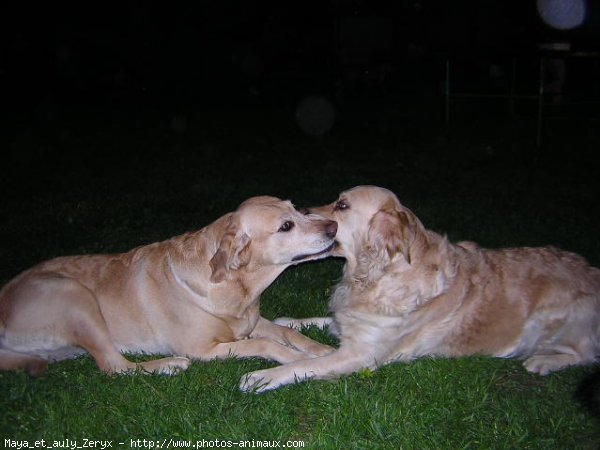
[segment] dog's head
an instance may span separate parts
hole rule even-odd
[[[291,202],[268,196],[252,197],[242,203],[237,210],[229,215],[215,253],[210,260],[211,282],[218,283],[224,280],[229,272],[238,270],[251,264],[256,268],[278,266],[282,270],[287,266],[305,261],[326,257],[334,244],[334,240],[337,230],[336,221],[326,219],[315,214],[303,214],[296,210]]]
[[[392,192],[384,188],[372,186],[359,186],[347,191],[342,192],[336,201],[328,205],[308,209],[312,213],[317,214],[338,223],[337,244],[332,254],[350,259],[354,258],[368,247],[383,257],[391,259],[397,254],[401,254],[407,262],[411,262],[411,248],[419,230],[423,228],[420,222],[411,211],[403,206]]]

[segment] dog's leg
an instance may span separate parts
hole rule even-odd
[[[328,327],[328,333],[332,336],[339,338],[340,334],[337,324],[332,317],[317,317],[298,319],[283,317],[281,317],[274,320],[273,323],[298,330],[300,330],[304,327],[315,326],[322,330]]]
[[[564,311],[566,314],[562,326],[556,330],[556,324],[549,319],[543,322],[546,331],[539,336],[539,341],[543,343],[533,351],[529,358],[524,361],[525,368],[530,372],[546,375],[550,373],[568,367],[566,366],[588,364],[596,362],[600,356],[600,351],[598,347],[599,337],[594,334],[600,330],[598,310],[600,304],[596,298],[578,297],[576,302],[569,299],[563,299],[557,304],[566,304],[570,301],[579,307]],[[551,319],[556,320],[555,314]]]
[[[43,374],[48,364],[46,360],[28,355],[10,351],[4,349],[0,349],[0,370],[9,370],[24,369],[30,376],[39,376]]]
[[[85,336],[81,336],[74,344],[83,348],[90,353],[95,360],[100,369],[109,374],[131,374],[136,372],[166,375],[174,375],[187,369],[190,363],[190,359],[183,357],[169,357],[135,363],[125,358],[116,348],[110,337],[108,329],[104,321],[100,321],[101,317],[88,317],[77,324],[85,325],[85,319],[91,319],[88,325],[91,325],[91,329]]]
[[[542,375],[546,375],[550,373],[567,367],[567,366],[591,363],[595,362],[595,356],[593,352],[583,351],[582,347],[586,347],[584,340],[576,345],[556,345],[546,351],[542,350],[538,350],[535,354],[525,360],[523,364],[527,371]]]
[[[254,392],[259,393],[275,389],[281,386],[311,379],[335,379],[342,375],[349,374],[366,367],[373,368],[377,367],[375,359],[370,360],[368,350],[351,347],[342,347],[337,351],[328,355],[311,359],[297,361],[273,368],[251,372],[243,376],[240,381],[240,390],[247,392]]]
[[[250,336],[251,338],[258,337],[265,337],[276,341],[287,346],[290,346],[306,354],[305,358],[313,356],[323,356],[334,351],[333,347],[317,342],[303,335],[291,327],[274,324],[266,319],[260,317],[259,321]]]
[[[49,360],[52,360],[52,354],[76,354],[75,348],[83,348],[94,358],[99,368],[109,374],[131,373],[139,369],[144,372],[150,372],[170,375],[186,369],[190,361],[186,358],[173,357],[138,363],[132,362],[123,357],[113,341],[95,296],[92,292],[76,280],[51,274],[45,274],[14,290],[12,299],[16,306],[4,326],[4,350],[13,353],[13,355],[4,354],[4,360],[7,365],[20,366],[15,353],[26,355],[32,360],[22,360],[25,366],[34,364],[35,354],[43,352],[50,355]]]
[[[176,374],[187,369],[190,363],[189,358],[179,357],[169,357],[136,363],[128,360],[118,351],[110,335],[108,327],[102,315],[95,297],[93,293],[82,286],[83,292],[78,292],[77,301],[81,304],[85,303],[86,307],[69,314],[70,321],[68,325],[72,340],[72,344],[84,348],[94,358],[100,369],[109,374],[125,374],[136,372],[170,375]]]
[[[554,355],[535,355],[527,359],[523,364],[527,371],[534,373],[537,373],[543,376],[571,365],[580,364],[580,360],[572,355],[562,354],[556,354]]]
[[[222,359],[230,357],[237,357],[241,358],[258,357],[268,359],[282,363],[286,363],[304,359],[311,356],[303,352],[292,347],[284,345],[271,339],[264,337],[256,337],[238,341],[218,343],[207,349],[206,348],[196,354],[187,353],[190,357],[201,360]]]

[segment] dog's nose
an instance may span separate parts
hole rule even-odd
[[[338,226],[336,221],[327,221],[327,223],[325,227],[325,232],[326,236],[330,238],[334,238],[336,235]]]

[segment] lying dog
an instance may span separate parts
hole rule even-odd
[[[328,355],[251,373],[242,378],[241,390],[264,391],[308,378],[321,379],[333,378],[365,368],[374,368],[395,361],[407,362],[422,356],[456,357],[470,355],[486,355],[522,358],[528,371],[544,375],[567,366],[594,362],[600,352],[600,270],[589,266],[582,257],[550,247],[536,248],[483,249],[471,242],[451,243],[444,237],[425,229],[415,215],[401,204],[393,193],[382,188],[363,186],[342,193],[335,203],[311,211],[338,222],[337,248],[334,253],[347,259],[343,276],[333,294],[330,306],[335,317],[298,320],[279,318],[276,323],[298,327],[307,324],[328,325],[340,337],[340,349]]]
[[[41,374],[48,363],[89,352],[103,372],[118,374],[136,371],[171,374],[187,369],[191,359],[206,360],[231,356],[268,358],[283,363],[329,353],[333,348],[313,341],[290,328],[276,325],[259,315],[259,296],[286,267],[300,262],[324,257],[333,245],[337,227],[335,222],[296,211],[290,202],[264,196],[248,199],[234,212],[226,215],[201,230],[135,249],[123,254],[60,257],[40,264],[20,274],[0,291],[0,370],[23,368],[33,375]],[[180,355],[136,363],[126,360],[120,352],[136,352]]]

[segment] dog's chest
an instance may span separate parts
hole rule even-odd
[[[256,326],[258,319],[258,315],[254,316],[250,315],[239,319],[235,319],[231,321],[229,325],[232,332],[234,341],[242,340],[248,338],[254,330]]]
[[[335,312],[341,310],[353,310],[367,312],[379,316],[402,317],[411,312],[420,305],[422,298],[422,291],[412,283],[403,283],[390,277],[383,277],[376,283],[367,283],[343,282],[336,288],[331,301],[331,310]]]
[[[219,318],[225,322],[228,336],[230,340],[235,341],[246,339],[252,334],[258,322],[260,316],[259,311],[258,302],[242,310],[241,310],[235,314],[227,314],[219,315]]]

